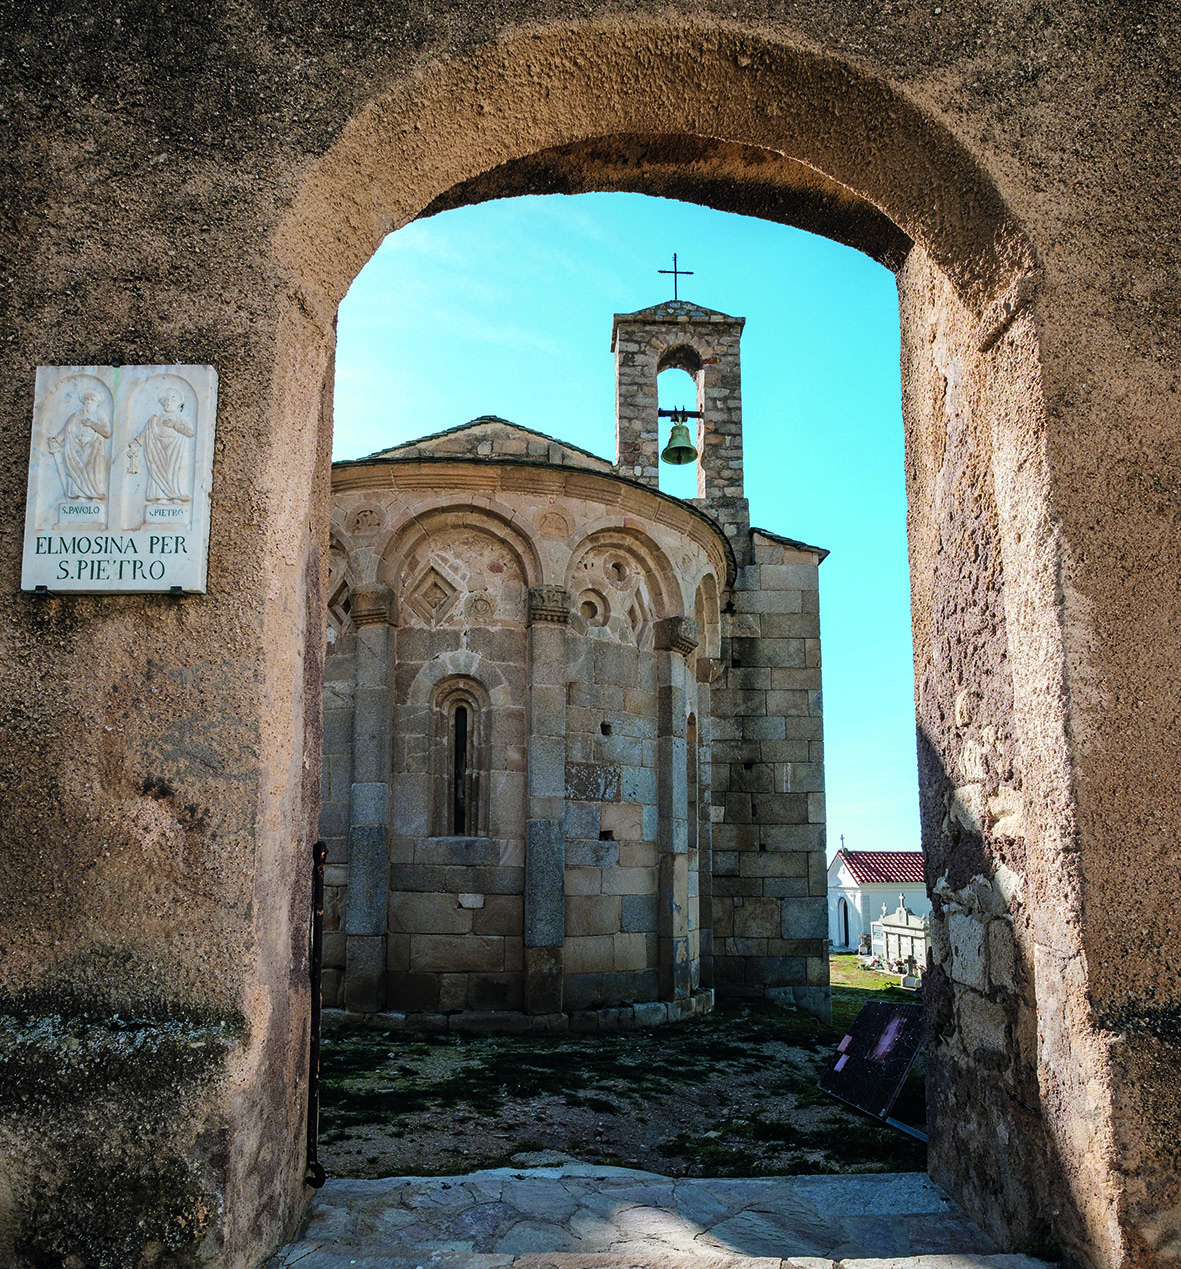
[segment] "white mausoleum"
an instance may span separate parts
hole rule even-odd
[[[926,917],[932,909],[925,885],[922,851],[885,852],[844,850],[840,849],[828,866],[828,930],[833,949],[837,951],[857,951],[863,935],[868,942],[872,922],[881,920],[884,906],[888,914],[903,906],[917,917]]]

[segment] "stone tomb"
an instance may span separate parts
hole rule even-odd
[[[900,961],[905,962],[912,960],[921,966],[926,967],[929,942],[928,921],[926,917],[917,915],[906,906],[904,896],[899,894],[897,910],[890,914],[883,903],[880,920],[873,923],[874,951],[878,952],[880,942],[881,957],[889,963]]]
[[[218,374],[211,365],[133,366],[41,366],[37,373],[30,453],[22,580],[24,590],[87,592],[205,592]]]

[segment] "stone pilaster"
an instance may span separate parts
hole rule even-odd
[[[616,466],[621,473],[655,488],[659,488],[659,429],[657,383],[658,349],[638,330],[620,330],[613,342],[616,360]]]
[[[345,916],[347,967],[344,989],[345,1007],[352,1012],[373,1012],[384,1008],[388,909],[388,835],[391,720],[391,672],[394,632],[389,622],[391,596],[385,587],[376,587],[353,592],[351,616],[356,627],[355,678],[353,722],[353,762],[348,839],[348,885]]]
[[[698,379],[699,420],[697,444],[699,452],[699,502],[718,520],[731,543],[739,567],[749,562],[749,505],[744,493],[740,345],[741,319],[732,319],[727,325],[710,327],[714,354],[704,359]]]
[[[673,617],[658,622],[655,631],[658,692],[658,929],[659,949],[658,968],[661,997],[666,1000],[683,999],[690,993],[689,907],[690,903],[687,765],[686,757],[687,681],[686,657],[697,647],[698,637],[696,622],[689,618]]]
[[[527,803],[524,924],[526,1012],[537,1014],[559,1013],[563,1006],[563,946],[565,938],[565,839],[564,835],[566,752],[566,640],[571,601],[569,592],[555,585],[530,588],[529,731],[527,762]]]
[[[713,803],[712,752],[713,730],[711,708],[712,683],[720,671],[720,663],[716,658],[694,657],[697,685],[698,752],[697,781],[698,915],[700,947],[699,987],[711,990],[715,985],[713,919],[713,833],[712,810]]]

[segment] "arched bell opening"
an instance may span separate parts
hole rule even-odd
[[[700,371],[700,360],[694,356],[698,364],[696,371],[681,365],[660,366],[657,377],[658,411],[659,487],[662,492],[685,499],[704,497],[704,479],[700,462],[702,421]]]

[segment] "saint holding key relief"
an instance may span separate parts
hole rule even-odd
[[[188,442],[195,434],[194,425],[183,415],[183,395],[174,388],[167,388],[158,399],[163,412],[153,414],[136,437],[129,443],[127,451],[127,472],[138,475],[137,456],[142,449],[148,475],[146,501],[150,503],[185,503],[192,501],[184,488]]]

